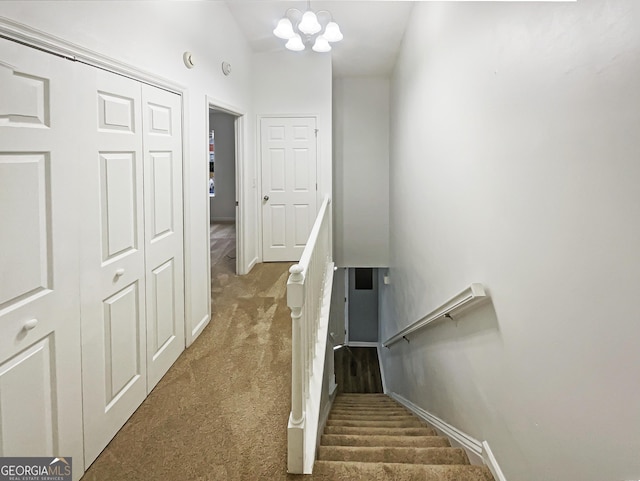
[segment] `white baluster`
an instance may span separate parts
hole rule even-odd
[[[291,316],[292,320],[292,422],[297,425],[303,423],[304,419],[302,392],[302,373],[303,367],[301,337],[300,335],[302,311],[304,299],[304,279],[302,266],[295,265],[290,268],[291,275],[288,282],[288,288],[287,292],[288,304],[292,312]]]

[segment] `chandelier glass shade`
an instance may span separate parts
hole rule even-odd
[[[290,50],[295,51],[301,51],[305,50],[307,45],[312,45],[312,50],[319,52],[328,52],[332,49],[331,44],[343,40],[343,35],[338,25],[332,18],[331,13],[325,10],[314,12],[310,9],[310,2],[308,2],[308,8],[304,13],[294,8],[288,9],[285,14],[278,22],[276,28],[272,31],[276,37],[287,40],[285,47]],[[328,21],[323,25],[319,19],[326,16]]]

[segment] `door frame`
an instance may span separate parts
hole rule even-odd
[[[349,271],[350,267],[344,267],[344,293],[345,303],[344,308],[345,330],[345,338],[344,343],[349,346]]]
[[[245,264],[246,252],[245,226],[246,210],[245,193],[247,189],[247,181],[244,177],[246,125],[246,113],[241,109],[221,101],[210,95],[206,95],[205,102],[205,110],[207,131],[203,137],[206,144],[207,168],[209,164],[208,135],[210,130],[209,111],[213,109],[234,116],[235,152],[235,159],[236,209],[236,218],[235,222],[236,230],[236,274],[241,275],[247,274],[252,267]],[[208,196],[206,212],[206,226],[210,225],[210,199]],[[211,257],[207,255],[207,264],[208,272],[211,273]],[[210,298],[209,307],[209,319],[211,319],[212,299]],[[211,274],[208,278],[208,291],[211,292]],[[202,192],[209,192],[205,185]],[[208,181],[208,175],[203,178]],[[208,238],[207,244],[211,243]]]
[[[315,172],[317,188],[316,191],[316,211],[314,215],[315,219],[322,203],[323,196],[322,195],[323,187],[321,184],[320,172],[321,154],[319,137],[320,129],[319,123],[321,118],[320,114],[316,113],[304,113],[294,114],[290,113],[288,114],[261,114],[257,115],[256,126],[256,144],[257,166],[256,164],[257,177],[256,181],[260,185],[256,187],[258,193],[256,201],[257,216],[258,262],[264,262],[263,239],[263,217],[262,200],[264,194],[262,190],[263,180],[262,163],[263,165],[262,152],[262,144],[261,125],[262,119],[273,118],[314,118],[316,122],[316,165]]]

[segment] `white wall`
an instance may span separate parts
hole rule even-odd
[[[244,113],[252,120],[250,86],[252,55],[247,43],[237,27],[226,6],[221,2],[123,1],[0,1],[0,15],[15,20],[180,84],[187,88],[187,97],[184,140],[186,149],[185,165],[186,205],[185,229],[188,254],[185,264],[187,280],[187,315],[193,329],[210,316],[209,273],[206,260],[209,255],[209,233],[207,211],[208,183],[207,95]],[[247,123],[245,135],[247,157],[243,175],[246,180],[245,198],[240,199],[246,206],[244,251],[247,262],[256,256],[255,227],[257,212],[255,190],[251,185],[255,175],[253,149],[254,121]],[[185,51],[192,51],[198,65],[190,71],[183,65],[182,56]],[[228,77],[223,76],[220,66],[224,59],[233,65],[233,73]]]
[[[479,440],[488,440],[508,480],[514,481],[555,480],[598,481],[640,479],[640,411],[637,400],[640,389],[640,305],[637,301],[640,282],[640,3],[635,0],[587,0],[574,3],[429,2],[416,4],[392,81],[391,152],[391,286],[382,286],[383,340],[475,281],[488,286],[493,302],[456,321],[442,322],[383,353],[388,387]]]
[[[235,163],[236,159],[235,150],[235,116],[223,112],[210,111],[210,127],[215,131],[215,196],[210,197],[210,221],[228,221],[235,220],[236,180]]]
[[[333,99],[334,119],[334,215],[335,262],[340,266],[363,267],[375,267],[388,266],[389,256],[389,79],[380,77],[335,78]]]
[[[276,52],[256,53],[253,57],[253,106],[257,116],[279,116],[313,115],[318,117],[318,162],[317,166],[318,176],[318,209],[325,194],[332,194],[332,130],[331,126],[332,116],[332,80],[331,58],[329,54],[322,54],[311,51],[295,52],[285,50]],[[259,127],[256,136],[256,153],[257,163],[260,163],[259,148]],[[260,181],[258,177],[257,184],[260,190]],[[257,228],[262,229],[260,224]]]

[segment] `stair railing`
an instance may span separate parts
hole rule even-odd
[[[489,298],[483,285],[479,283],[473,283],[461,292],[457,294],[441,305],[388,339],[381,344],[388,349],[392,345],[402,340],[409,342],[409,336],[415,332],[422,329],[429,324],[438,320],[446,318],[453,319],[452,315],[467,309],[484,301]]]
[[[315,457],[323,384],[323,373],[325,364],[331,292],[333,277],[332,243],[330,198],[326,196],[322,204],[299,263],[292,266],[287,284],[287,304],[291,310],[292,326],[292,376],[291,409],[288,425],[288,473],[311,473]]]

